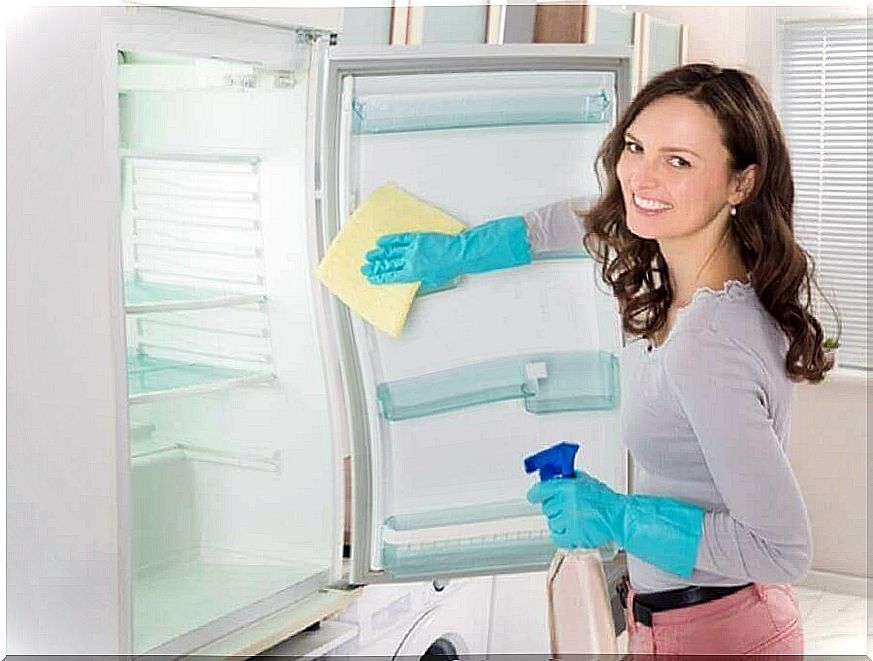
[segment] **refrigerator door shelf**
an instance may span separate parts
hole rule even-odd
[[[393,578],[409,580],[428,576],[451,575],[473,575],[541,568],[549,563],[556,550],[546,533],[532,533],[515,537],[503,536],[489,536],[436,542],[396,545],[384,540],[382,551],[382,563],[384,572]]]
[[[480,91],[475,93],[459,94],[455,91],[425,92],[404,95],[378,94],[357,97],[352,100],[352,134],[377,134],[432,130],[531,125],[604,123],[610,115],[610,98],[605,90],[594,91],[581,89],[536,88],[524,90],[523,95],[514,89]]]
[[[549,560],[555,549],[551,541],[546,520],[542,515],[540,508],[522,500],[491,503],[484,505],[392,516],[387,519],[382,530],[383,548],[382,562],[385,571],[397,577],[420,575],[427,572],[428,568],[437,567],[442,571],[458,572],[469,571],[483,563],[493,570],[507,570],[521,563],[536,563]],[[619,550],[612,544],[599,549],[602,559],[611,560]]]
[[[382,551],[382,562],[385,573],[396,579],[405,580],[437,575],[476,575],[541,569],[550,562],[556,550],[547,532],[528,532],[515,535],[503,534],[452,540],[404,544],[395,544],[385,539]],[[609,545],[598,550],[602,561],[609,561],[615,558],[618,552],[617,547]]]
[[[461,540],[469,542],[478,538],[484,539],[501,537],[505,538],[539,536],[547,533],[546,520],[538,511],[529,516],[510,519],[498,519],[485,522],[479,521],[463,524],[402,530],[391,529],[390,522],[383,531],[383,539],[386,543],[398,546],[409,546],[431,544]]]
[[[446,370],[404,380],[378,384],[377,391],[380,412],[385,419],[393,422],[452,411],[467,407],[512,399],[524,399],[526,411],[536,414],[571,411],[609,410],[616,407],[618,399],[618,360],[606,351],[522,355]]]
[[[386,527],[394,531],[420,530],[451,525],[459,525],[528,516],[539,515],[540,509],[524,500],[511,500],[480,505],[452,508],[423,512],[419,512],[390,516],[386,521]]]

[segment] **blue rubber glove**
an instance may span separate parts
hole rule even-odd
[[[523,218],[518,216],[493,220],[455,235],[436,233],[408,233],[385,235],[378,239],[376,248],[366,254],[367,263],[362,266],[361,270],[371,284],[405,283],[421,281],[424,285],[430,287],[439,286],[465,273],[477,273],[527,264],[532,260],[530,247]]]
[[[616,542],[631,554],[662,569],[686,578],[692,573],[702,532],[704,512],[700,507],[669,498],[643,495],[626,495],[615,492],[602,482],[582,471],[576,471],[576,478],[553,479],[539,482],[530,489],[527,496],[531,503],[540,504],[547,519],[553,542],[559,547],[572,548],[597,548],[611,541]]]

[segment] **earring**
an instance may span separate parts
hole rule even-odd
[[[732,217],[736,217],[737,213],[737,208],[736,206],[732,206],[730,210],[730,214]]]

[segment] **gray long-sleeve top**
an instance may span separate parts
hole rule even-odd
[[[688,306],[680,311],[666,343],[656,348],[644,337],[629,342],[621,352],[621,424],[623,440],[634,462],[633,492],[670,497],[699,505],[705,510],[702,536],[692,577],[684,579],[629,555],[628,562],[631,585],[643,593],[695,585],[732,585],[750,582],[793,582],[809,571],[812,554],[811,532],[805,504],[786,455],[795,385],[785,373],[784,359],[788,346],[787,338],[759,300],[751,284],[729,280],[721,291],[698,290]],[[581,240],[582,230],[578,217],[569,210],[585,203],[577,197],[523,215],[534,252],[566,248],[570,236]]]

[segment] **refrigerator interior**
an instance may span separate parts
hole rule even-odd
[[[336,496],[337,453],[332,446],[320,352],[315,330],[305,231],[304,163],[307,90],[305,74],[261,70],[251,64],[149,53],[119,52],[119,105],[122,182],[122,234],[127,338],[131,469],[133,646],[136,654],[185,640],[188,647],[206,627],[213,634],[243,625],[241,611],[256,603],[279,606],[298,600],[337,578],[342,513]]]
[[[370,568],[403,579],[453,572],[484,572],[546,565],[553,552],[542,515],[524,499],[532,478],[523,472],[523,457],[565,439],[582,444],[577,464],[620,491],[625,489],[625,463],[619,435],[617,359],[621,344],[620,324],[613,298],[602,289],[593,261],[582,251],[537,256],[532,266],[464,277],[454,287],[417,297],[402,335],[397,340],[354,317],[352,324],[369,422],[372,505]],[[612,72],[554,70],[346,76],[343,87],[340,157],[342,218],[375,189],[389,181],[471,226],[570,198],[593,196],[599,193],[593,169],[597,149],[615,121],[616,80]]]

